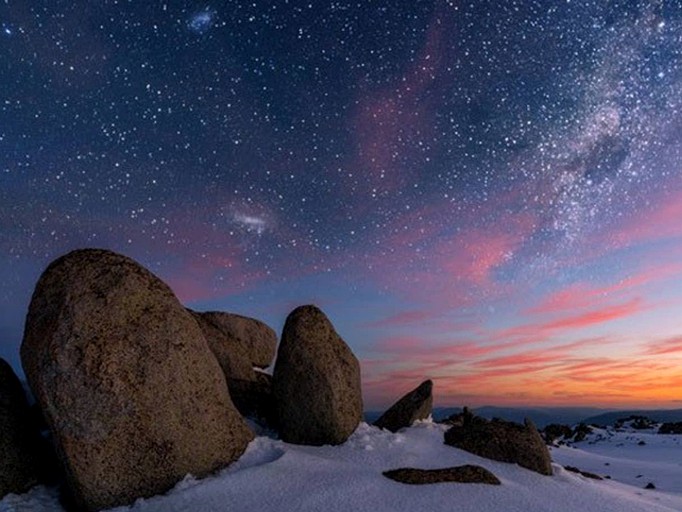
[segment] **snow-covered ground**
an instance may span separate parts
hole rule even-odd
[[[563,465],[571,466],[603,476],[609,476],[615,480],[641,489],[651,482],[660,491],[682,495],[682,435],[656,434],[657,428],[642,430],[627,428],[617,431],[612,428],[604,429],[595,429],[583,441],[567,446],[553,447],[551,452],[553,460]]]
[[[557,462],[604,474],[611,474],[613,480],[595,481],[567,471],[558,464],[554,465],[555,476],[542,476],[514,465],[487,460],[443,444],[443,433],[446,427],[429,422],[422,422],[395,434],[362,424],[346,444],[340,446],[311,447],[291,445],[265,437],[255,438],[239,461],[215,476],[199,481],[188,477],[166,495],[138,501],[133,506],[116,508],[114,512],[207,512],[358,511],[387,512],[423,510],[434,511],[520,512],[577,511],[583,512],[682,511],[682,450],[678,436],[660,436],[643,446],[609,441],[594,444],[584,443],[578,448],[563,447],[552,450]],[[480,465],[492,471],[503,482],[500,486],[449,483],[419,486],[401,484],[382,477],[382,471],[400,467],[438,468],[472,463]],[[37,488],[24,496],[11,495],[0,501],[0,512],[61,512],[54,490]],[[658,490],[645,490],[641,488],[650,480],[657,484]],[[629,470],[647,475],[628,481]]]

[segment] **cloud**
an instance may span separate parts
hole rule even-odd
[[[611,248],[623,248],[682,238],[682,194],[682,190],[673,190],[674,184],[670,185],[658,198],[650,198],[650,207],[627,218],[618,225],[611,227],[607,235]]]
[[[410,311],[404,311],[373,322],[367,323],[363,326],[372,328],[399,327],[417,323],[420,323],[434,319],[434,314],[430,312],[422,310],[412,310]]]
[[[357,107],[351,115],[350,130],[355,136],[356,153],[348,165],[355,173],[362,173],[362,181],[374,187],[376,193],[387,190],[396,190],[407,183],[409,178],[414,176],[418,169],[428,164],[428,158],[436,148],[431,146],[435,144],[433,134],[437,125],[435,118],[437,114],[436,92],[443,82],[442,78],[449,48],[447,44],[452,28],[447,10],[437,8],[430,21],[422,47],[400,78],[393,81],[386,87],[377,90],[373,88],[373,83],[359,83],[357,89],[361,91],[357,103]]]
[[[372,403],[386,405],[389,397],[396,397],[414,387],[425,378],[434,379],[436,403],[459,405],[483,405],[487,403],[566,405],[573,405],[577,399],[584,404],[602,405],[606,403],[633,404],[656,404],[663,406],[678,398],[676,394],[682,384],[682,371],[677,360],[644,359],[636,354],[625,351],[617,357],[596,357],[591,355],[594,349],[610,345],[616,346],[623,340],[617,336],[583,338],[572,342],[559,344],[547,344],[538,348],[494,357],[484,357],[489,353],[497,351],[503,344],[480,347],[475,344],[468,344],[434,347],[411,338],[387,340],[383,349],[395,348],[396,352],[386,352],[380,359],[362,360],[364,388]],[[666,346],[674,347],[678,340],[671,340]]]
[[[639,271],[614,283],[598,286],[584,282],[577,282],[558,290],[553,291],[547,295],[537,304],[525,310],[525,314],[551,314],[583,309],[606,302],[625,293],[649,284],[665,280],[682,273],[682,264],[678,263],[661,264],[658,260],[656,265]]]
[[[579,329],[631,316],[645,310],[644,301],[640,298],[636,298],[624,303],[607,306],[576,315],[569,316],[548,322],[540,326],[540,330],[545,331],[553,331],[563,329]]]
[[[662,355],[674,355],[678,354],[682,357],[682,336],[678,336],[676,337],[649,342],[642,353],[645,355],[651,355],[655,356]]]
[[[481,211],[460,212],[458,221],[466,227],[452,231],[441,223],[434,221],[452,208],[451,204],[445,202],[396,216],[384,229],[385,233],[370,251],[364,251],[365,276],[386,289],[409,301],[421,303],[423,308],[436,314],[443,314],[459,307],[476,304],[510,292],[516,293],[519,288],[511,289],[497,273],[515,263],[516,254],[535,230],[534,217],[526,213],[505,211],[505,222],[499,222],[498,214],[491,213],[488,217]],[[504,201],[505,197],[499,197],[498,205]]]
[[[552,335],[567,331],[571,332],[621,319],[628,318],[650,308],[641,297],[637,297],[630,300],[616,304],[609,304],[578,313],[574,313],[571,309],[568,314],[549,320],[541,320],[500,330],[493,334],[495,339],[524,338],[530,343],[535,343]]]

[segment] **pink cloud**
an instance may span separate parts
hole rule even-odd
[[[580,314],[558,319],[541,325],[540,329],[544,331],[551,331],[563,329],[579,329],[590,326],[628,317],[638,313],[646,309],[641,298],[636,298],[625,303],[607,306],[589,311]]]
[[[583,338],[573,342],[559,345],[546,346],[533,350],[529,350],[514,354],[481,360],[473,363],[474,366],[479,367],[496,369],[504,367],[543,363],[555,363],[571,359],[577,350],[599,346],[615,342],[615,340],[607,337],[600,337]]]
[[[421,354],[425,352],[425,341],[423,337],[415,336],[393,336],[380,339],[374,346],[375,350],[382,353],[413,354]]]
[[[446,254],[441,254],[440,266],[448,275],[453,277],[458,281],[470,282],[480,286],[491,286],[494,280],[492,275],[493,271],[512,258],[515,251],[524,241],[528,231],[519,225],[517,230],[506,231],[502,232],[489,229],[471,229],[456,238],[455,243],[450,245]]]
[[[682,238],[682,193],[679,183],[671,183],[659,196],[650,201],[649,210],[639,210],[636,215],[631,215],[617,225],[610,228],[606,235],[610,243],[610,249],[625,248],[658,241]]]
[[[370,86],[358,85],[363,92],[351,117],[350,130],[354,134],[357,153],[348,166],[356,172],[363,173],[363,181],[372,183],[380,190],[397,190],[417,171],[415,163],[427,157],[430,149],[423,145],[433,143],[432,134],[436,128],[434,94],[425,94],[438,86],[447,49],[446,38],[452,28],[447,20],[447,10],[437,9],[432,18],[422,48],[400,79],[380,90],[368,90]]]
[[[555,291],[544,297],[540,303],[524,311],[530,314],[548,314],[559,313],[564,311],[584,309],[612,299],[616,295],[621,294],[651,283],[667,279],[682,273],[682,264],[676,263],[658,265],[641,271],[612,284],[601,286],[595,286],[589,283],[581,282],[572,284],[562,289]]]
[[[244,266],[238,257],[228,257],[211,254],[190,258],[184,257],[171,268],[165,269],[163,273],[166,281],[181,301],[185,303],[227,296],[241,292],[266,278],[264,274]]]
[[[572,331],[630,317],[650,308],[641,298],[638,297],[618,304],[609,304],[578,313],[569,314],[549,321],[545,320],[513,327],[501,330],[494,334],[494,339],[506,339],[510,337],[528,337],[529,342],[535,342],[564,331]]]
[[[439,315],[460,306],[471,305],[483,299],[488,300],[509,291],[508,287],[496,278],[496,272],[504,266],[511,263],[536,228],[535,218],[525,213],[505,213],[504,223],[493,213],[484,220],[480,211],[458,212],[460,222],[466,227],[453,233],[447,231],[440,222],[433,222],[453,207],[445,202],[397,216],[385,230],[387,234],[375,248],[364,255],[369,277],[388,289],[410,299],[422,302],[429,311]]]
[[[682,336],[649,342],[643,352],[646,355],[673,355],[677,354],[682,355]]]
[[[507,345],[483,345],[476,342],[456,340],[448,343],[435,344],[426,338],[417,336],[390,336],[380,339],[374,346],[374,350],[389,360],[401,360],[409,356],[409,360],[415,362],[438,363],[443,362],[449,363],[467,360],[507,348]]]
[[[521,366],[525,367],[530,364],[547,363],[556,363],[557,359],[557,354],[550,351],[542,352],[536,351],[486,359],[476,363],[476,366],[487,368],[494,368],[497,372],[500,367]]]
[[[585,283],[576,283],[565,288],[554,292],[544,298],[540,304],[526,310],[526,313],[539,314],[562,312],[569,310],[579,309],[588,307],[594,304],[596,298],[602,298],[602,291],[592,288]]]
[[[414,310],[410,311],[404,311],[376,321],[365,324],[366,327],[375,327],[379,328],[388,327],[398,327],[423,322],[434,319],[434,314],[430,312],[421,310]]]

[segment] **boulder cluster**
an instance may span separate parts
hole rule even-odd
[[[39,279],[29,307],[21,350],[22,366],[49,433],[59,464],[67,501],[75,510],[94,511],[132,503],[135,499],[165,492],[189,473],[198,477],[208,475],[238,459],[255,436],[245,417],[277,430],[287,442],[315,445],[343,443],[362,420],[362,407],[359,362],[322,312],[312,305],[295,309],[287,319],[273,377],[264,371],[274,362],[278,335],[269,327],[255,319],[222,312],[196,312],[185,308],[163,281],[131,259],[110,251],[84,248],[70,253],[51,263]],[[9,492],[20,493],[41,482],[40,431],[32,416],[22,387],[9,365],[1,361],[0,376],[0,498]]]
[[[311,305],[297,307],[286,319],[279,344],[274,330],[256,319],[223,312],[198,312],[185,308],[162,280],[128,257],[107,250],[85,249],[71,252],[50,264],[38,281],[27,314],[20,361],[37,405],[31,409],[20,381],[6,362],[0,359],[0,495],[24,492],[37,483],[62,483],[64,501],[74,510],[91,511],[131,504],[134,500],[166,492],[189,473],[198,477],[209,475],[238,459],[254,436],[255,423],[276,433],[286,442],[309,445],[342,444],[355,431],[363,416],[359,362],[322,311]],[[513,462],[543,474],[552,474],[548,451],[534,427],[472,419],[469,414],[444,434],[446,443],[492,459]],[[429,379],[398,400],[374,424],[393,433],[431,415],[433,383]],[[402,483],[465,482],[500,483],[489,471],[474,465],[436,470],[403,468],[385,475]]]

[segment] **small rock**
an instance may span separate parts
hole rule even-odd
[[[567,425],[559,424],[550,424],[545,426],[541,433],[547,445],[553,445],[556,440],[560,439],[565,440],[570,439],[573,435],[573,429]]]
[[[463,483],[481,483],[495,485],[500,485],[501,483],[497,477],[488,470],[482,467],[474,465],[465,465],[461,466],[430,470],[411,468],[402,468],[383,472],[383,475],[392,480],[402,483],[416,485],[442,483],[450,482]]]
[[[576,473],[588,478],[596,480],[602,480],[604,479],[600,476],[586,471],[583,471],[575,467],[571,466],[564,466],[564,469],[570,472]]]
[[[445,433],[445,444],[459,448],[489,459],[505,462],[516,463],[523,467],[544,475],[552,475],[551,458],[545,443],[532,422],[526,418],[525,425],[499,420],[487,421],[482,418],[476,417],[467,421],[461,426],[454,426]]]
[[[385,412],[374,424],[376,426],[380,428],[395,432],[403,428],[411,426],[415,421],[426,418],[431,414],[432,408],[432,391],[433,385],[431,380],[426,380],[416,388],[405,395]]]
[[[274,370],[272,387],[277,410],[279,432],[282,439],[291,443],[309,445],[339,444],[345,442],[361,421],[363,412],[360,379],[360,367],[357,359],[321,310],[311,305],[298,307],[288,317],[285,324]]]
[[[645,487],[645,489],[656,489],[656,487],[653,482],[649,482]]]

